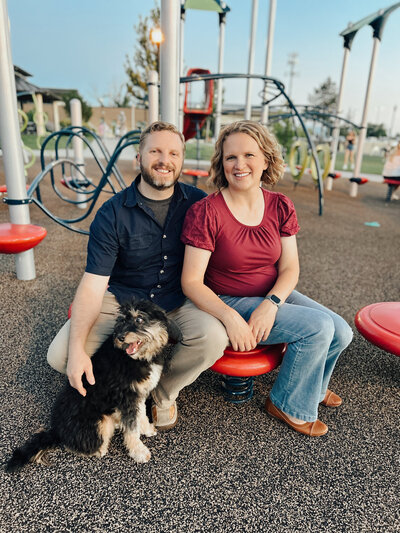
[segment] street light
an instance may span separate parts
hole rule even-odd
[[[160,63],[160,46],[163,41],[164,43],[164,36],[161,30],[161,28],[157,27],[151,29],[150,34],[150,42],[153,44],[157,45],[157,71],[159,75],[160,71],[159,65]]]

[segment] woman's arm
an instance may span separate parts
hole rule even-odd
[[[299,274],[299,264],[296,239],[295,235],[288,237],[281,237],[281,245],[282,249],[280,258],[278,264],[278,276],[274,285],[268,294],[274,294],[280,298],[283,303],[297,285]],[[274,303],[269,300],[264,300],[253,312],[249,320],[249,324],[255,337],[257,342],[267,339],[272,328],[278,308]]]
[[[198,307],[202,310],[212,315],[221,321],[226,328],[229,339],[234,350],[247,351],[253,349],[257,344],[254,336],[249,326],[243,318],[233,309],[227,305],[209,288],[204,283],[204,276],[211,255],[210,251],[186,245],[185,254],[181,281],[184,294]]]

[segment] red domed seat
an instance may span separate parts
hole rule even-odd
[[[400,356],[400,302],[382,302],[369,305],[358,311],[355,317],[355,324],[359,332],[369,341],[373,344],[395,355]]]
[[[215,372],[222,374],[222,385],[226,399],[233,403],[242,403],[251,399],[253,395],[254,376],[261,375],[269,372],[278,367],[281,362],[287,346],[286,344],[279,344],[275,345],[258,345],[255,349],[245,352],[236,351],[229,347],[225,348],[224,355],[210,368]]]
[[[18,224],[4,223],[0,225],[0,253],[9,254],[14,254],[26,251],[34,247],[42,241],[47,234],[47,230],[42,227],[30,224]]]

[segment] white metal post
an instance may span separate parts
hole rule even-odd
[[[159,102],[158,79],[158,73],[155,71],[149,71],[148,88],[148,101],[149,105],[148,112],[148,120],[149,124],[158,121],[159,113]]]
[[[217,139],[221,125],[222,102],[223,90],[223,85],[222,80],[217,80],[217,98],[216,103],[214,135]],[[219,49],[218,72],[219,74],[223,73],[224,52],[225,30],[225,14],[220,14],[219,33]],[[222,7],[225,7],[225,3],[222,1]]]
[[[160,77],[161,91],[160,108],[161,120],[165,121],[178,126],[179,74],[179,30],[180,8],[180,0],[161,0],[161,30],[164,36],[164,41],[161,45],[160,50]]]
[[[367,130],[368,108],[371,89],[379,49],[380,41],[377,37],[374,37],[373,49],[368,80],[361,125],[361,129],[357,145],[357,149],[354,172],[354,177],[359,177],[362,162],[363,150],[363,146],[365,141]],[[356,197],[357,195],[358,184],[352,182],[350,189],[350,197]]]
[[[255,46],[256,30],[257,17],[258,9],[258,0],[253,0],[252,9],[252,13],[250,31],[249,59],[248,62],[248,74],[252,74],[254,65]],[[248,77],[247,82],[246,96],[245,115],[245,120],[251,120],[251,105],[252,79]]]
[[[180,23],[180,48],[179,67],[180,77],[184,77],[184,32],[185,18],[185,14],[181,6]],[[183,120],[184,122],[183,111],[184,103],[185,85],[180,83],[179,84],[179,130],[183,132]],[[184,2],[182,1],[182,7]]]
[[[43,101],[43,97],[41,93],[40,93],[35,94],[36,111],[35,116],[36,114],[36,119],[37,135],[40,136],[44,136],[46,133],[44,121]]]
[[[3,164],[5,173],[8,198],[14,200],[27,199],[26,186],[19,123],[17,111],[16,89],[11,51],[7,5],[6,0],[0,0],[0,138],[3,155]],[[33,249],[15,255],[16,272],[17,278],[21,280],[29,280],[34,279],[36,275],[35,270]],[[10,222],[14,224],[30,224],[30,219],[28,203],[23,205],[9,205]]]
[[[345,46],[341,75],[340,84],[337,102],[336,115],[340,116],[342,112],[342,101],[344,84],[346,73],[348,60],[350,49]],[[334,128],[332,136],[331,151],[332,152],[331,161],[330,172],[334,173],[335,167],[339,139],[340,127],[340,123],[339,119],[336,119]],[[332,185],[333,179],[328,176],[326,182],[326,190],[332,190]]]
[[[267,48],[266,53],[265,72],[265,76],[270,76],[271,71],[272,57],[273,46],[274,32],[275,23],[276,7],[276,0],[270,0],[269,21],[268,25]],[[262,124],[266,125],[268,121],[268,105],[264,104],[262,109],[261,120]],[[263,100],[265,101],[267,97],[267,93],[268,92],[264,91],[264,96]]]
[[[59,101],[54,101],[53,104],[53,111],[54,127],[54,131],[58,131],[61,129],[60,126],[59,107],[64,107],[66,103]]]
[[[82,140],[76,135],[74,135],[72,141],[74,153],[74,159],[75,163],[80,169],[82,173],[73,170],[75,180],[79,182],[84,180],[85,168],[83,152],[84,144]],[[75,98],[70,101],[71,125],[73,126],[82,127],[82,111],[81,100]],[[81,202],[86,199],[86,195],[78,192],[77,195],[77,201]],[[87,208],[87,203],[76,204],[78,208],[83,209]]]

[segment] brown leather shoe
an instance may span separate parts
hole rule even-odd
[[[284,422],[293,429],[298,432],[312,437],[316,437],[324,435],[328,432],[328,427],[324,423],[317,419],[316,421],[312,422],[306,422],[303,424],[297,424],[293,422],[279,409],[272,403],[269,397],[268,397],[265,404],[265,409],[267,413],[271,416],[280,420]]]
[[[342,403],[342,399],[336,394],[328,389],[325,396],[323,401],[321,402],[320,403],[326,406],[331,407],[337,407],[341,405]]]

